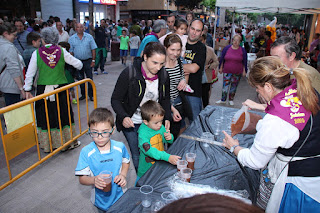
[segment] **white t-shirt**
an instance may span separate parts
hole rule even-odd
[[[157,80],[151,81],[146,80],[146,87],[143,99],[142,100],[139,107],[138,107],[136,111],[131,118],[134,124],[141,124],[142,122],[141,112],[140,108],[143,104],[149,100],[152,100],[158,102],[159,97],[159,93],[158,89],[159,79],[155,79]]]
[[[140,37],[136,35],[136,36],[131,37],[129,41],[130,49],[139,49],[140,39]]]

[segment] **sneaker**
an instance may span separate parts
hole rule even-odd
[[[92,72],[96,75],[98,75],[98,71],[96,71]]]
[[[216,101],[216,104],[223,104],[227,102],[225,101],[220,100]]]
[[[194,93],[194,90],[190,87],[191,86],[187,84],[185,89],[183,90],[190,93]]]
[[[233,101],[229,101],[229,105],[232,106],[234,106],[234,102]]]
[[[102,74],[108,74],[108,72],[107,71],[103,71]]]
[[[73,104],[77,104],[77,100],[75,99],[73,99],[72,102]]]
[[[89,101],[94,101],[93,97],[88,98],[91,100]]]

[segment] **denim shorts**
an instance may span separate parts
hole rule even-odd
[[[130,49],[130,56],[134,56],[135,57],[137,55],[138,49]]]
[[[128,50],[121,50],[120,48],[120,57],[123,57],[128,55]]]

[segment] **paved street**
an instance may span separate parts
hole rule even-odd
[[[79,148],[60,153],[56,155],[0,192],[0,212],[7,213],[39,212],[54,213],[61,213],[65,212],[72,213],[78,213],[97,212],[90,201],[90,186],[84,186],[79,184],[78,179],[74,174],[74,170],[76,166],[81,148],[92,141],[90,137],[86,135],[79,139],[82,144]],[[119,61],[113,62],[110,61],[110,54],[108,54],[108,62],[105,69],[110,73],[108,75],[102,74],[93,77],[97,88],[97,99],[99,107],[106,107],[111,109],[110,98],[117,79],[124,67]],[[240,108],[242,102],[248,98],[255,100],[256,96],[255,90],[249,86],[243,77],[240,83],[235,99],[235,108]],[[220,74],[218,82],[213,85],[212,94],[210,100],[210,104],[214,105],[216,101],[220,99],[221,94],[222,80]],[[132,164],[128,176],[128,187],[133,187],[136,177]],[[126,142],[122,133],[117,132],[111,137],[115,140]],[[23,165],[27,165],[30,158],[26,157],[15,161],[16,164]],[[85,101],[81,101],[81,111],[84,112]],[[84,118],[82,122],[82,126],[86,126],[86,115],[83,114]],[[93,109],[92,101],[88,108]],[[1,165],[0,172],[5,172]],[[2,174],[0,174],[0,178],[6,177]],[[3,99],[0,103],[3,107]]]

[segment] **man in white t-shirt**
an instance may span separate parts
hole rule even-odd
[[[63,26],[61,21],[57,22],[56,23],[56,27],[59,33],[59,38],[58,43],[61,42],[68,42],[69,36],[67,32],[63,29]]]

